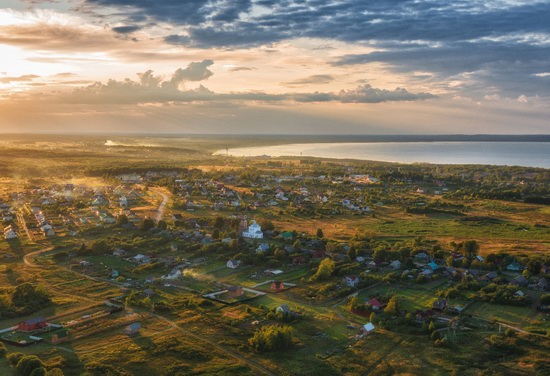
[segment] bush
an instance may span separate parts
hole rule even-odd
[[[8,350],[4,344],[5,343],[0,342],[0,358],[3,358],[7,356]]]
[[[291,327],[284,325],[282,326],[276,325],[263,327],[255,332],[253,337],[248,340],[249,346],[255,351],[259,353],[274,351],[282,351],[291,347],[293,339],[293,331]]]

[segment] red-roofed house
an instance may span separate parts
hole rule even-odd
[[[359,282],[359,278],[355,275],[349,275],[344,278],[344,281],[348,287],[352,287],[356,286]]]
[[[47,326],[47,324],[46,320],[42,317],[35,317],[37,318],[30,319],[26,321],[19,323],[18,328],[19,331],[30,332],[38,330],[43,328]]]

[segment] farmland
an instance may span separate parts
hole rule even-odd
[[[544,374],[550,367],[545,356],[550,346],[548,300],[550,213],[545,203],[550,181],[548,170],[512,167],[397,165],[387,163],[296,158],[233,158],[210,155],[226,141],[203,138],[187,140],[159,139],[156,145],[141,146],[136,139],[126,140],[123,146],[105,146],[103,138],[90,138],[83,142],[67,136],[55,141],[44,136],[48,146],[28,140],[0,145],[10,163],[3,171],[0,198],[4,228],[10,227],[17,237],[0,240],[0,329],[6,328],[15,338],[25,335],[19,324],[39,321],[48,326],[35,332],[43,341],[24,348],[7,343],[8,358],[0,360],[0,374],[11,374],[10,354],[37,355],[48,370],[59,368],[66,375],[178,375],[182,374],[251,375],[476,374],[484,370],[493,374]],[[289,328],[291,346],[266,351],[249,341],[259,332],[276,327]],[[31,151],[45,160],[41,169],[33,167]],[[253,145],[253,139],[230,139],[230,145]]]

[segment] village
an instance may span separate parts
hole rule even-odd
[[[482,212],[470,202],[454,200],[462,188],[455,178],[399,177],[389,185],[384,174],[357,173],[349,167],[340,175],[262,175],[209,173],[198,169],[124,174],[111,177],[104,186],[64,183],[46,187],[36,186],[4,196],[0,203],[6,245],[1,256],[8,264],[22,259],[25,268],[50,268],[70,273],[77,282],[99,287],[103,292],[83,306],[46,317],[33,314],[11,326],[0,326],[0,339],[9,345],[24,347],[43,342],[54,346],[116,332],[135,337],[158,315],[171,320],[208,313],[209,320],[236,327],[245,338],[262,328],[281,323],[295,328],[300,342],[322,339],[315,354],[326,362],[359,341],[369,343],[388,331],[425,336],[442,348],[477,330],[530,332],[546,335],[549,328],[550,302],[548,291],[549,258],[545,255],[527,256],[511,252],[480,251],[486,240],[471,238],[472,226],[489,220],[490,211]],[[439,215],[454,221],[455,236],[396,226],[396,218],[421,215],[425,224],[438,226],[428,215]],[[529,228],[531,238],[546,232],[543,216],[537,225]],[[508,319],[510,312],[526,315],[518,323]],[[303,326],[316,328],[311,335],[300,331]],[[525,180],[514,179],[510,187],[525,185]],[[514,225],[527,231],[525,223]]]

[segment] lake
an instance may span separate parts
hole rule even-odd
[[[346,143],[306,143],[229,149],[229,155],[245,157],[262,156],[266,155],[274,157],[285,156],[306,156],[326,158],[367,160],[406,163],[465,164],[503,165],[550,168],[550,142],[373,142]],[[215,154],[221,155],[225,154],[227,150],[219,150]]]

